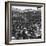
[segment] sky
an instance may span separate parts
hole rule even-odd
[[[11,7],[15,9],[16,8],[23,10],[26,9],[30,9],[37,10],[37,7],[33,7],[23,6],[13,6]]]

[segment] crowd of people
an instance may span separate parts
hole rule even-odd
[[[32,39],[41,38],[41,16],[39,11],[36,12],[36,10],[34,14],[34,11],[30,12],[29,12],[25,13],[27,12],[21,13],[16,12],[18,13],[16,14],[16,13],[11,16],[13,16],[12,19],[12,25],[13,23],[12,27],[13,25],[12,35],[13,37],[14,35],[15,39],[29,39],[34,38]],[[16,17],[17,14],[19,15],[17,16]]]

